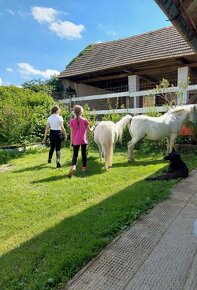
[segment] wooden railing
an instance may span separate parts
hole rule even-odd
[[[116,98],[125,97],[128,99],[132,98],[133,100],[134,107],[132,108],[118,109],[104,110],[100,110],[90,111],[90,114],[102,115],[110,113],[116,111],[114,112],[123,113],[129,113],[136,114],[143,113],[147,112],[147,109],[152,109],[149,107],[150,108],[145,107],[141,108],[138,105],[137,98],[142,97],[150,97],[156,94],[155,89],[150,89],[152,90],[148,90],[133,92],[128,92],[130,91],[125,92],[106,94],[100,95],[84,96],[76,97],[72,97],[68,99],[63,99],[62,102],[63,104],[72,106],[76,103],[79,102],[83,102],[84,104],[88,101],[104,100],[107,101],[107,100]],[[176,86],[177,87],[171,87],[163,90],[163,93],[174,93],[179,92],[180,88]],[[193,85],[191,85],[187,86],[186,91],[197,91],[197,84]],[[165,112],[167,109],[163,106],[155,106],[154,109],[155,110],[159,112]],[[159,92],[162,93],[162,90]]]

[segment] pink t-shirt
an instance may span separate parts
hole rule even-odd
[[[78,125],[77,118],[74,118],[70,120],[69,125],[72,129],[72,144],[74,145],[78,145],[87,144],[87,128],[89,124],[88,120],[82,117],[81,117],[78,118],[79,123]]]

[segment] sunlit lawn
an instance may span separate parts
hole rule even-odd
[[[0,261],[0,289],[39,289],[56,289],[65,283],[83,266],[117,235],[150,207],[159,201],[169,196],[170,189],[176,181],[150,182],[145,182],[144,178],[163,168],[167,163],[162,159],[162,155],[156,156],[140,156],[137,152],[136,161],[133,165],[127,163],[126,148],[122,153],[116,152],[114,158],[114,165],[108,172],[104,172],[104,165],[100,162],[96,151],[89,151],[88,173],[82,173],[80,162],[75,176],[69,179],[65,176],[70,167],[71,151],[65,148],[62,152],[62,168],[56,170],[55,163],[47,164],[47,151],[38,152],[34,154],[28,154],[11,162],[12,167],[9,171],[0,173],[1,206],[0,223],[0,251],[2,255]],[[188,154],[183,156],[190,168],[197,167],[197,157]]]

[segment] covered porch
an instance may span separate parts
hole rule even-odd
[[[162,112],[166,110],[166,104],[184,104],[197,102],[197,55],[173,27],[169,27],[163,29],[121,40],[105,43],[97,44],[90,49],[86,54],[81,56],[73,63],[66,68],[59,76],[65,89],[62,102],[71,107],[75,104],[85,105],[86,103],[90,108],[92,114],[101,115],[110,113],[112,111],[123,113],[127,112],[135,114],[147,112],[147,109],[153,107],[158,111]],[[159,86],[163,79],[167,80],[169,85],[162,88]]]

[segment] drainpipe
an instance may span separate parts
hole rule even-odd
[[[166,15],[175,27],[182,35],[187,42],[194,51],[197,52],[197,34],[194,29],[192,24],[186,14],[184,10],[180,5],[180,1],[178,0],[155,0],[155,1]]]

